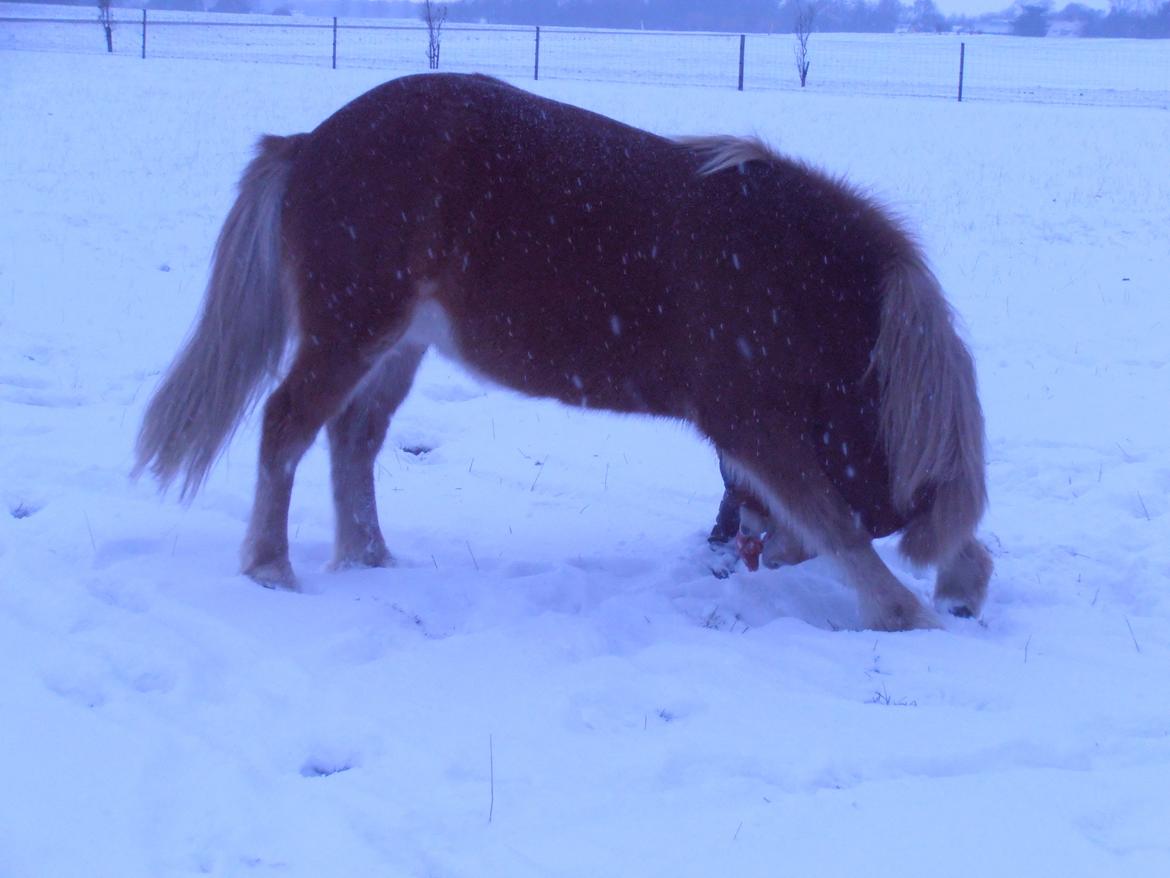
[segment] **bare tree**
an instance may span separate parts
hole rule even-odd
[[[794,25],[794,30],[797,40],[794,50],[796,65],[801,87],[805,88],[810,65],[808,50],[808,44],[815,21],[817,9],[816,4],[796,0],[796,17]]]
[[[434,6],[430,0],[426,0],[422,15],[428,30],[428,45],[427,54],[429,69],[434,70],[439,69],[440,55],[441,27],[445,22],[447,14],[446,6]]]
[[[113,41],[112,37],[113,23],[111,4],[111,0],[97,0],[98,16],[98,20],[104,31],[108,53],[113,53]]]

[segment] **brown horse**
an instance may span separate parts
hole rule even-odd
[[[288,554],[287,515],[296,464],[324,425],[331,449],[337,567],[390,564],[375,508],[373,465],[391,416],[408,392],[421,357],[430,345],[495,383],[567,404],[688,420],[714,443],[733,482],[745,486],[796,541],[801,557],[813,552],[834,559],[859,597],[865,626],[898,630],[935,624],[933,616],[879,559],[871,539],[901,531],[901,551],[914,562],[939,565],[936,601],[961,614],[978,613],[990,574],[991,559],[973,534],[985,508],[983,424],[971,358],[953,328],[951,312],[916,246],[889,216],[851,188],[753,141],[726,137],[673,141],[479,76],[429,75],[392,80],[351,102],[308,134],[263,138],[219,238],[201,318],[148,408],[138,441],[136,472],[149,467],[164,485],[181,476],[184,496],[196,492],[230,435],[292,346],[291,363],[264,408],[256,498],[243,551],[243,570],[261,584],[294,586]]]

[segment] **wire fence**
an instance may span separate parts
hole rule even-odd
[[[832,94],[916,96],[970,100],[1019,101],[1170,108],[1170,40],[1023,38],[991,35],[817,34],[810,40],[808,91]],[[792,34],[736,34],[603,30],[446,24],[441,31],[440,70],[491,74],[514,81],[533,78],[703,86],[733,89],[799,89]],[[273,62],[340,68],[376,68],[396,75],[427,70],[427,29],[421,22],[193,13],[114,9],[114,53],[136,57]],[[0,3],[0,50],[106,53],[106,40],[95,14],[83,18],[84,7],[32,6]]]

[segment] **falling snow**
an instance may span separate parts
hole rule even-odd
[[[328,573],[333,521],[324,438],[300,465],[290,516],[303,594],[260,590],[235,572],[253,482],[259,412],[245,424],[198,499],[186,508],[125,477],[143,404],[197,312],[214,238],[258,133],[305,130],[386,73],[0,51],[0,630],[1,874],[6,876],[357,875],[531,876],[1012,875],[1149,878],[1169,874],[1170,447],[1166,421],[1170,256],[1165,245],[1170,115],[1164,111],[1006,105],[544,81],[527,86],[658,131],[755,131],[830,169],[843,169],[905,214],[948,290],[975,353],[989,430],[991,510],[981,532],[998,565],[983,620],[944,619],[942,630],[893,635],[856,632],[857,606],[828,561],[715,579],[705,538],[722,489],[711,448],[677,424],[591,414],[491,389],[430,356],[379,460],[376,488],[397,567]],[[877,551],[918,595],[932,585],[883,542]]]

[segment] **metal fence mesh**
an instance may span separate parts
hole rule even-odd
[[[1170,40],[1042,39],[979,35],[870,34],[814,34],[810,40],[808,90],[819,93],[957,98],[959,89],[961,45],[964,50],[963,96],[965,100],[1013,100],[1170,108]],[[487,73],[512,80],[539,78],[738,88],[741,78],[744,89],[799,89],[794,53],[795,39],[792,34],[724,34],[446,25],[441,32],[440,70]],[[393,76],[427,69],[427,31],[420,22],[179,13],[115,9],[115,54],[140,56],[153,57],[248,61],[381,69]],[[93,8],[0,3],[0,50],[105,53],[105,40]]]

